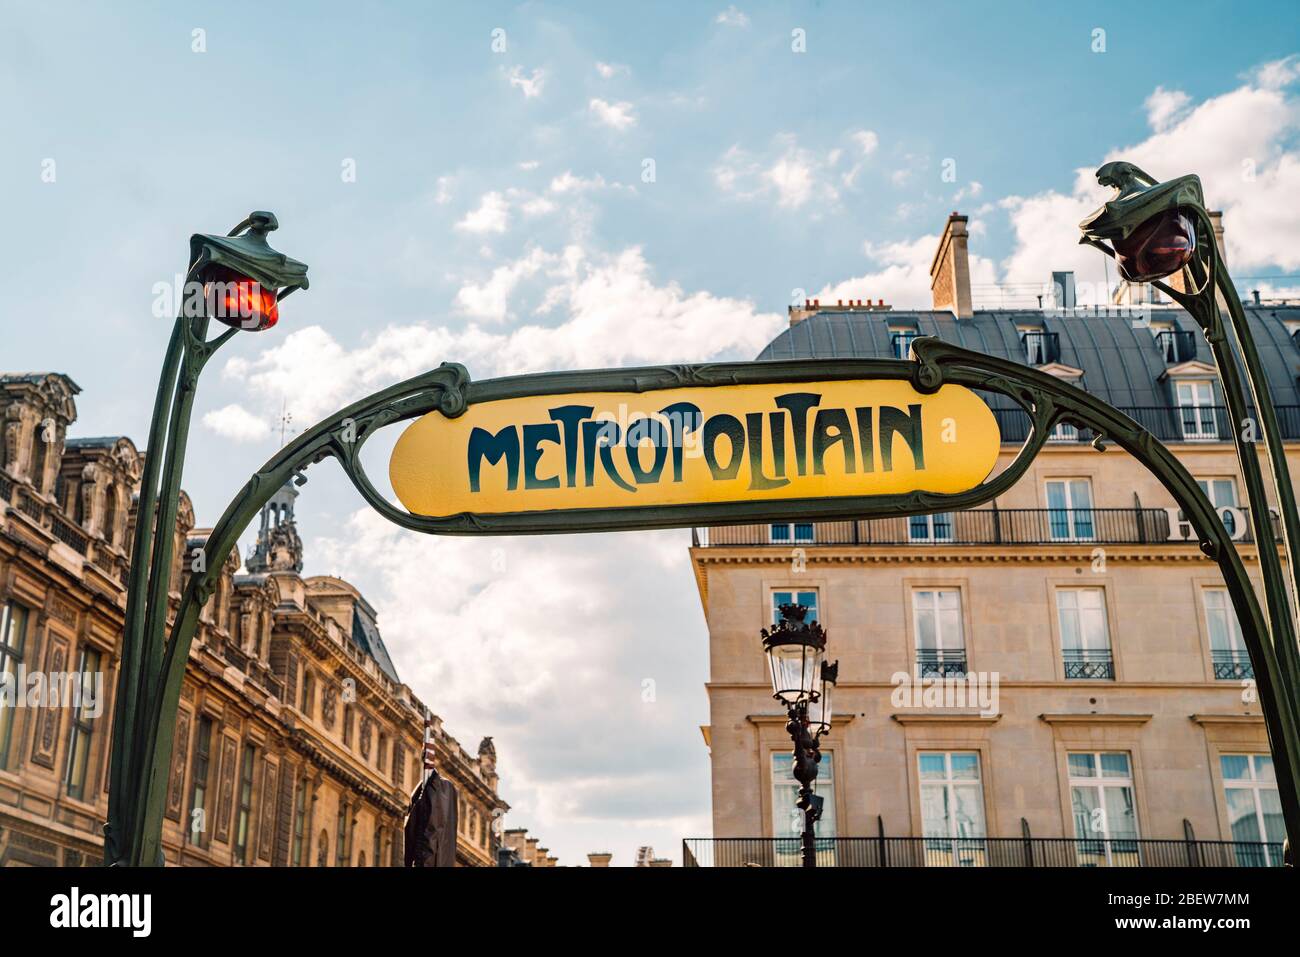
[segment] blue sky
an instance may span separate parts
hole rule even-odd
[[[213,361],[199,398],[187,480],[201,523],[211,522],[251,470],[275,450],[282,407],[299,427],[370,391],[447,359],[464,362],[475,377],[557,368],[751,357],[780,328],[795,293],[928,306],[927,262],[948,211],[970,214],[977,299],[998,283],[1042,283],[1056,267],[1103,280],[1098,253],[1075,246],[1077,221],[1101,199],[1089,171],[1120,154],[1162,177],[1200,171],[1227,224],[1230,263],[1249,287],[1294,291],[1300,283],[1297,86],[1300,22],[1291,3],[1056,4],[1044,3],[816,4],[354,4],[20,3],[0,2],[0,200],[8,222],[0,237],[0,369],[65,371],[85,389],[74,434],[144,434],[170,316],[154,316],[155,287],[182,271],[190,232],[223,232],[253,209],[273,209],[282,224],[272,243],[311,266],[312,289],[287,300],[274,331],[240,336]],[[328,464],[315,471],[299,505],[309,573],[345,573],[372,598],[401,673],[468,747],[495,735],[512,826],[528,826],[567,864],[604,849],[626,864],[643,842],[677,856],[679,838],[709,832],[709,762],[697,726],[707,723],[707,636],[686,557],[687,532],[538,540],[452,541],[416,537],[381,524]]]

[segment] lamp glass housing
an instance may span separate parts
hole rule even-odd
[[[276,290],[267,288],[255,280],[224,266],[212,265],[203,272],[204,295],[209,316],[231,327],[251,331],[260,331],[273,327],[278,320],[278,306]]]
[[[823,663],[819,685],[819,694],[808,705],[808,718],[809,730],[816,735],[821,735],[829,732],[832,724],[833,710],[832,702],[835,683],[829,672],[827,666]]]
[[[1196,248],[1196,232],[1193,221],[1181,207],[1174,207],[1157,214],[1141,224],[1125,238],[1112,240],[1117,265],[1123,278],[1130,282],[1149,282],[1161,279],[1179,271],[1189,262]]]
[[[794,704],[812,699],[817,693],[824,653],[824,649],[813,644],[791,640],[771,643],[767,646],[772,680],[773,696],[787,704]]]

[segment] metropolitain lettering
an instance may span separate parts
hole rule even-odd
[[[465,449],[469,491],[480,492],[485,470],[504,470],[506,491],[593,487],[601,479],[634,494],[639,486],[682,482],[688,449],[703,457],[713,481],[733,481],[745,473],[750,491],[775,490],[790,484],[791,476],[850,475],[895,470],[895,437],[902,440],[914,470],[925,470],[922,406],[822,407],[819,393],[794,392],[774,397],[772,407],[746,412],[741,416],[723,412],[706,416],[695,403],[676,402],[650,414],[638,414],[621,423],[599,414],[592,405],[560,405],[547,410],[548,421],[508,425],[494,432],[478,426],[472,429]],[[557,449],[559,466],[545,471],[541,465],[548,449]]]

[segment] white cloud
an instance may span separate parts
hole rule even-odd
[[[207,412],[202,419],[204,426],[219,435],[237,442],[253,442],[263,440],[269,437],[271,430],[267,422],[237,404],[231,404],[222,408]]]
[[[731,27],[743,28],[749,26],[750,22],[749,17],[735,6],[731,5],[725,10],[719,13],[715,19],[715,23]]]
[[[607,182],[601,173],[590,177],[581,177],[567,170],[561,174],[553,178],[548,188],[551,192],[557,194],[579,193],[607,189],[621,189],[632,190],[635,188],[616,182]]]
[[[630,73],[630,69],[625,65],[608,63],[597,61],[594,68],[603,79],[610,79],[617,75]]]
[[[1078,244],[1078,223],[1114,193],[1095,184],[1095,169],[1106,161],[1125,159],[1163,180],[1195,171],[1203,179],[1208,207],[1223,210],[1228,260],[1235,271],[1272,266],[1288,269],[1300,268],[1300,247],[1293,240],[1300,231],[1300,153],[1295,146],[1300,127],[1300,107],[1291,89],[1300,77],[1300,60],[1292,57],[1261,66],[1238,88],[1194,104],[1183,94],[1157,88],[1146,101],[1153,134],[1138,143],[1113,149],[1096,162],[1078,169],[1070,192],[1047,191],[1033,196],[1009,196],[1000,202],[1008,212],[1016,241],[1014,249],[1001,265],[1009,281],[1043,281],[1054,269],[1075,269],[1079,281],[1101,287],[1108,272],[1099,252]],[[1109,267],[1109,278],[1116,282],[1114,266]]]
[[[715,183],[722,192],[746,200],[772,198],[780,208],[798,209],[814,201],[823,206],[835,204],[840,196],[831,182],[835,167],[843,157],[843,151],[835,147],[822,154],[800,146],[793,134],[780,134],[775,138],[773,151],[767,157],[758,157],[737,145],[730,147],[716,163],[713,171]]]
[[[537,169],[540,164],[538,160],[530,160],[528,161],[523,161],[517,164],[519,169],[525,171],[531,171]]]
[[[516,65],[507,72],[507,78],[511,86],[520,89],[526,99],[531,99],[541,95],[546,77],[546,71],[541,68],[535,68],[529,76],[525,76],[522,66]]]
[[[1155,131],[1163,131],[1184,116],[1191,99],[1187,93],[1177,90],[1167,90],[1158,85],[1145,102],[1149,124]]]
[[[440,205],[444,205],[452,200],[451,186],[454,180],[452,176],[440,176],[436,182],[436,192],[433,200]]]
[[[701,748],[681,748],[681,729],[698,723],[699,685],[706,678],[697,656],[704,634],[687,556],[688,536],[682,530],[614,535],[493,538],[423,536],[395,527],[368,509],[356,512],[337,533],[309,542],[308,553],[324,567],[358,584],[380,611],[379,624],[403,680],[416,689],[437,689],[425,698],[471,751],[480,734],[493,734],[512,826],[528,825],[568,864],[582,863],[592,834],[636,834],[627,850],[614,846],[627,864],[633,847],[652,841],[666,851],[683,834],[708,832],[708,761]],[[654,701],[643,698],[643,676],[655,676]],[[669,635],[660,634],[664,621],[687,622]],[[438,588],[428,588],[429,568],[438,568]]]
[[[866,130],[861,130],[851,133],[850,137],[857,146],[863,156],[868,156],[875,152],[879,143],[878,135],[874,131]]]
[[[882,300],[895,308],[912,309],[929,309],[932,303],[929,268],[939,241],[939,235],[926,235],[910,241],[877,244],[867,243],[863,249],[867,257],[882,267],[859,276],[824,286],[815,296],[825,304],[845,300]],[[996,279],[996,269],[993,261],[971,253],[970,258],[971,280],[973,284],[993,283]]]
[[[657,284],[640,248],[633,247],[616,254],[595,254],[572,245],[558,254],[535,249],[514,262],[498,268],[482,284],[465,284],[456,297],[459,310],[490,323],[523,310],[520,286],[531,280],[541,280],[540,288],[531,294],[537,319],[562,310],[565,319],[549,326],[537,321],[502,332],[491,332],[472,322],[467,326],[416,324],[387,327],[358,347],[347,349],[319,325],[298,330],[254,359],[231,358],[222,373],[252,396],[276,402],[291,395],[294,418],[312,422],[375,389],[425,371],[448,359],[464,362],[477,377],[571,368],[601,367],[753,357],[785,325],[783,314],[758,312],[752,302],[699,291],[687,292],[676,283]]]
[[[596,119],[603,124],[619,131],[625,131],[636,124],[636,120],[631,103],[627,102],[610,103],[600,98],[592,98],[589,103],[589,110]]]
[[[810,156],[804,151],[796,151],[780,159],[769,169],[764,172],[764,177],[777,189],[778,205],[790,208],[799,208],[812,198],[814,189],[814,173]]]
[[[507,317],[510,296],[521,280],[534,276],[548,260],[548,256],[540,249],[533,249],[521,259],[494,269],[489,279],[481,284],[466,284],[459,289],[456,296],[456,304],[459,310],[469,316],[499,323]]]
[[[486,194],[481,198],[479,206],[465,215],[456,225],[456,229],[476,234],[489,233],[504,233],[508,225],[509,203],[501,193],[493,191]]]
[[[554,211],[557,207],[554,202],[544,197],[536,197],[527,200],[521,204],[520,209],[525,215],[532,216],[536,216],[546,214]]]

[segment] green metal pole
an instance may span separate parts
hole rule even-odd
[[[128,579],[124,634],[118,671],[110,757],[110,791],[108,821],[105,826],[105,865],[120,864],[127,849],[122,843],[133,828],[133,805],[126,800],[127,781],[132,780],[131,767],[135,753],[132,747],[138,722],[142,718],[140,692],[143,638],[152,559],[153,512],[156,506],[163,457],[161,453],[172,412],[171,397],[184,350],[184,307],[182,302],[167,349],[154,406],[136,515],[136,524]],[[186,282],[194,275],[191,269]]]

